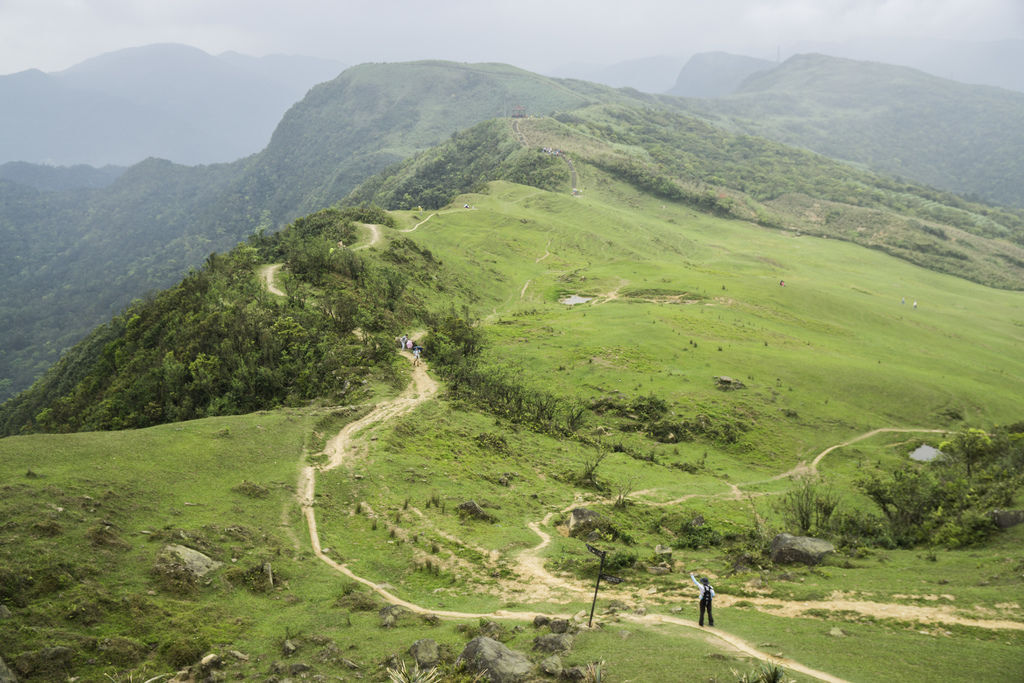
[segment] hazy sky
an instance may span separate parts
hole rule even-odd
[[[33,68],[56,72],[99,53],[160,42],[183,43],[215,55],[230,50],[250,55],[291,54],[328,57],[348,64],[433,58],[463,61],[502,61],[540,72],[568,63],[610,64],[651,55],[686,56],[700,51],[720,50],[766,58],[790,52],[806,41],[839,42],[869,38],[935,38],[974,41],[1024,39],[1024,0],[0,0],[0,75]]]

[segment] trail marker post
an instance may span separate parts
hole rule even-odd
[[[603,567],[607,552],[590,545],[586,544],[587,549],[593,554],[600,558],[600,563],[590,615],[588,622],[588,628],[592,626],[592,621],[596,605],[596,600],[601,580],[604,579],[607,583],[614,584],[622,583],[623,579],[603,573]]]

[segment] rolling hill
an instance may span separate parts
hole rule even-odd
[[[472,680],[455,658],[478,635],[498,640],[540,667],[551,635],[537,615],[565,619],[571,638],[559,640],[558,668],[599,669],[608,680],[719,677],[774,660],[797,680],[932,680],[937,668],[950,680],[1010,679],[1020,671],[1024,611],[1005,596],[1020,592],[1021,526],[997,532],[985,508],[995,499],[1019,507],[1021,383],[1022,292],[993,288],[841,239],[757,223],[748,216],[766,200],[692,186],[644,138],[667,115],[661,146],[684,133],[667,113],[605,104],[545,119],[488,121],[424,151],[355,192],[384,199],[460,190],[462,161],[479,160],[472,189],[440,207],[376,213],[319,212],[211,259],[177,286],[138,303],[79,346],[36,388],[0,409],[7,428],[86,429],[168,424],[126,431],[18,435],[0,439],[0,470],[5,480],[0,550],[1,657],[25,677],[150,678],[186,668],[242,678],[312,675],[385,679],[429,638],[440,645],[436,664],[449,680]],[[773,562],[768,547],[777,531],[802,532],[788,511],[803,473],[812,497],[835,505],[806,530],[831,539],[837,552],[816,566]],[[909,523],[931,535],[916,541],[870,495],[895,472],[923,492],[934,476],[960,499]],[[962,462],[909,466],[908,452],[921,443],[938,444],[972,425],[986,428],[995,447],[968,491]],[[697,628],[690,572],[712,577],[718,595],[715,629]],[[178,570],[163,548],[174,544],[195,548],[222,565],[200,580]],[[586,544],[607,552],[603,570],[624,581],[600,589],[593,629],[587,626],[598,562]],[[403,331],[419,339],[433,384],[393,344]],[[567,528],[580,507],[600,516],[582,531]],[[274,280],[284,295],[271,294],[264,266],[285,264]],[[803,155],[786,182],[806,182]],[[691,121],[693,139],[707,139],[703,124]]]
[[[768,138],[899,177],[998,204],[1024,207],[1019,161],[1024,150],[1024,93],[985,86],[967,85],[935,77],[909,68],[816,55],[797,55],[776,68],[750,76],[734,94],[709,100],[686,100],[679,103],[684,110],[712,117],[716,122],[742,132]]]

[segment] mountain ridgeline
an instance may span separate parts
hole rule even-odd
[[[545,153],[544,148],[566,150],[577,164],[669,201],[683,202],[699,210],[782,229],[839,238],[884,251],[932,269],[1002,288],[1024,288],[1024,213],[970,201],[952,194],[877,175],[744,132],[737,122],[691,100],[643,95],[578,81],[554,80],[507,66],[420,62],[406,64],[368,64],[349,69],[333,80],[315,87],[286,113],[263,152],[233,163],[187,167],[156,159],[105,174],[57,174],[19,165],[8,168],[0,182],[0,235],[7,246],[0,255],[0,283],[8,294],[0,308],[0,400],[25,388],[90,329],[120,313],[131,299],[171,285],[214,253],[226,251],[255,234],[271,234],[299,217],[339,203],[400,209],[441,207],[460,192],[477,190],[490,180],[506,180],[547,189],[571,190],[564,158]],[[505,117],[520,106],[531,116],[520,120],[518,139]]]

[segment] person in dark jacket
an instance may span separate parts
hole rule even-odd
[[[702,578],[699,582],[691,572],[690,577],[697,586],[699,590],[699,625],[703,627],[704,623],[705,610],[707,614],[709,626],[714,627],[714,621],[712,611],[712,600],[715,594],[714,590],[706,577]]]

